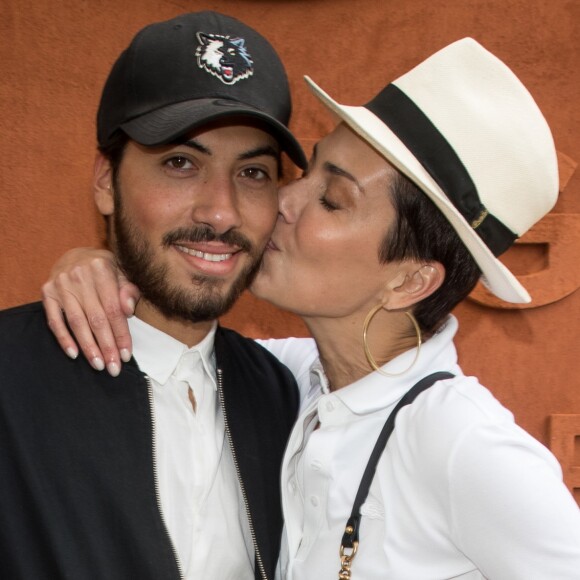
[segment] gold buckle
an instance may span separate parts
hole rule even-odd
[[[352,548],[345,548],[342,544],[340,547],[340,552],[341,568],[339,572],[338,579],[341,580],[351,580],[351,573],[350,568],[353,560],[357,552],[358,546],[358,542],[354,541]]]

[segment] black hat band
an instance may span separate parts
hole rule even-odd
[[[514,242],[519,237],[488,211],[482,203],[474,183],[462,162],[450,144],[418,106],[402,91],[395,85],[389,84],[370,102],[364,106],[382,120],[405,145],[431,176],[491,251],[496,257],[506,251]]]

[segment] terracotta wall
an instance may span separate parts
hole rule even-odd
[[[488,299],[480,294],[457,309],[461,324],[458,344],[465,371],[477,374],[512,411],[521,425],[545,443],[549,440],[548,417],[553,414],[580,414],[580,354],[577,325],[580,318],[580,269],[576,257],[579,249],[580,171],[574,173],[574,161],[580,159],[580,29],[580,4],[575,0],[258,0],[187,1],[183,0],[59,0],[3,0],[0,6],[0,242],[0,308],[39,298],[39,288],[55,258],[70,246],[99,244],[103,235],[101,219],[94,210],[89,187],[94,150],[94,116],[102,84],[115,57],[142,25],[190,10],[215,9],[237,16],[267,35],[286,61],[295,97],[294,131],[307,147],[332,127],[332,122],[307,91],[301,77],[306,72],[341,102],[362,104],[384,84],[437,49],[458,38],[470,34],[507,62],[528,86],[551,125],[562,160],[564,190],[550,222],[506,258],[529,283],[542,306],[530,309],[500,309],[479,303]],[[226,319],[227,323],[253,336],[282,336],[306,333],[298,320],[246,297]],[[580,466],[580,439],[573,430],[554,431],[554,437],[565,444],[567,477],[574,477],[574,463]]]

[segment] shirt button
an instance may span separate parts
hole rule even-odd
[[[327,401],[326,404],[326,408],[328,412],[332,412],[334,410],[335,406],[333,402],[331,401]]]
[[[322,468],[322,462],[318,460],[313,460],[310,465],[313,470],[316,471],[320,471]]]
[[[319,501],[318,497],[314,496],[311,496],[310,501],[312,505],[312,506],[316,507],[319,505]]]
[[[289,492],[293,495],[295,495],[296,491],[296,484],[294,481],[290,481],[288,485]]]

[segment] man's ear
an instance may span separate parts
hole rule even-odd
[[[100,213],[105,216],[114,214],[114,200],[112,176],[112,168],[110,162],[99,151],[95,158],[93,182],[93,191],[95,202]]]
[[[386,308],[390,310],[396,310],[408,308],[426,298],[435,292],[442,284],[445,278],[445,268],[438,262],[430,262],[421,264],[416,262],[405,262],[401,264],[401,270],[398,276],[393,279],[385,293],[384,300]]]

